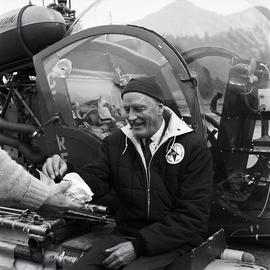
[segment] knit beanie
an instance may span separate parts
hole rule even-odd
[[[123,99],[123,95],[129,92],[139,92],[149,96],[156,99],[164,104],[164,99],[161,88],[160,87],[155,80],[155,76],[150,76],[152,77],[142,77],[132,78],[123,89],[121,96]]]

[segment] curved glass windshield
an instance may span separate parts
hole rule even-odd
[[[64,121],[68,126],[80,129],[95,135],[98,139],[102,139],[111,133],[115,128],[119,128],[125,125],[125,113],[122,107],[121,93],[122,89],[131,78],[135,78],[141,76],[155,76],[157,81],[162,88],[166,104],[174,110],[178,115],[190,117],[190,111],[185,98],[177,81],[175,73],[171,65],[164,56],[158,50],[148,43],[140,39],[126,35],[114,34],[107,34],[88,38],[77,41],[46,57],[43,63],[50,89],[55,101],[57,109],[62,115]]]

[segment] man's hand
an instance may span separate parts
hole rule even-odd
[[[46,201],[44,206],[47,207],[51,208],[57,211],[69,209],[81,209],[82,205],[78,203],[73,202],[64,195],[67,190],[71,185],[71,181],[62,181],[61,183],[57,184],[51,184],[49,185],[50,189],[49,195],[47,201]]]
[[[129,240],[129,242],[124,242],[117,245],[109,249],[104,250],[107,251],[105,252],[111,253],[103,262],[103,263],[106,268],[115,269],[119,269],[128,264],[133,260],[136,258],[135,252],[132,244]]]
[[[67,170],[67,166],[65,162],[60,156],[55,154],[51,157],[47,159],[42,168],[42,172],[47,176],[52,179],[55,180],[56,177],[62,177],[65,173]]]

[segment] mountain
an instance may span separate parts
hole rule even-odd
[[[270,16],[270,11],[264,7],[249,8],[240,12],[235,13],[228,15],[221,15],[211,11],[208,11],[196,6],[187,0],[176,0],[155,13],[149,15],[133,23],[153,30],[162,35],[181,52],[186,49],[204,46],[215,46],[227,49],[235,53],[244,59],[248,60],[254,56],[256,60],[260,60],[270,63],[270,58],[269,53],[270,49],[268,37],[270,30],[269,22]],[[196,71],[200,82],[199,86],[201,97],[209,99],[215,94],[217,89],[224,93],[228,76],[229,62],[227,64],[218,57],[207,57],[194,62],[189,68]]]
[[[230,15],[223,16],[211,11],[204,10],[198,7],[187,0],[177,0],[155,13],[145,17],[141,20],[134,22],[136,24],[144,26],[154,30],[161,34],[170,34],[176,37],[187,36],[193,36],[197,35],[202,38],[206,33],[211,36],[221,32],[225,32],[231,29],[250,29],[255,25],[263,25],[267,22],[267,18],[263,16],[259,12],[254,12],[253,8],[248,9],[241,12]]]

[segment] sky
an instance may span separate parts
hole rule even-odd
[[[225,15],[229,14],[233,12],[237,12],[255,5],[257,6],[260,5],[267,7],[270,9],[270,1],[268,0],[228,0],[224,1],[212,0],[189,0],[189,1],[202,8],[206,8],[208,10],[213,11],[217,13]]]
[[[258,4],[262,4],[270,9],[270,0],[228,0],[224,1],[212,0],[188,0],[199,7],[225,15],[231,13],[232,11],[236,12],[249,7],[253,3]],[[0,0],[0,14],[22,7],[28,4],[30,0],[18,0],[14,1]],[[76,9],[76,17],[91,4],[95,0],[71,0],[72,5],[72,9]],[[31,0],[32,4],[39,5],[43,5],[43,3],[46,5],[53,2],[53,0]],[[162,2],[162,0],[156,0],[156,2]],[[145,0],[146,4],[148,0]],[[167,0],[168,3],[171,0]],[[118,1],[121,2],[121,0]]]

